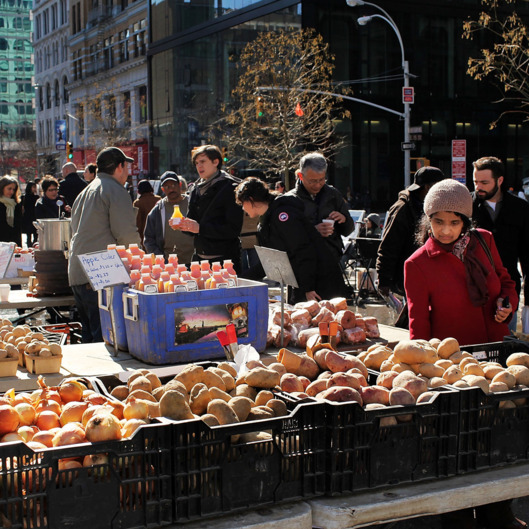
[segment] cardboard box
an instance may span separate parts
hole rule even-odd
[[[17,372],[18,364],[18,359],[14,358],[4,358],[0,360],[0,377],[12,377],[16,376]]]
[[[31,355],[25,352],[24,355],[25,359],[26,367],[29,373],[38,374],[59,373],[62,361],[62,356],[57,356],[41,357],[37,355]]]
[[[239,278],[237,287],[172,293],[146,293],[131,289],[123,294],[124,314],[129,353],[142,361],[153,364],[171,364],[204,360],[214,358],[225,358],[225,353],[216,336],[217,330],[224,330],[227,324],[234,323],[237,330],[238,344],[252,344],[257,351],[263,351],[266,346],[266,337],[268,325],[268,288],[266,284]]]

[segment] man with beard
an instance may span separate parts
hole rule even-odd
[[[193,238],[171,227],[169,223],[174,210],[174,206],[178,205],[183,216],[188,214],[188,199],[181,192],[181,183],[178,175],[171,171],[166,171],[161,178],[161,189],[166,196],[156,204],[148,214],[144,232],[144,246],[147,252],[165,256],[166,261],[170,254],[177,253],[179,264],[190,264],[194,249]]]
[[[473,219],[479,227],[492,232],[501,258],[511,277],[516,283],[516,289],[519,296],[521,288],[521,279],[518,269],[519,261],[524,279],[529,271],[529,204],[524,200],[501,190],[504,182],[504,166],[500,159],[493,157],[482,157],[473,163],[473,179],[475,190],[473,194]],[[529,301],[529,282],[524,280],[524,300],[526,306]],[[513,316],[509,326],[511,330],[516,330],[516,311]]]

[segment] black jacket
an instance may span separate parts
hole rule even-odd
[[[12,227],[8,224],[6,214],[7,210],[4,204],[0,203],[0,241],[5,242],[15,242],[17,246],[22,247],[22,236],[21,238],[22,229],[23,207],[21,202],[16,204],[14,212],[14,226]]]
[[[398,199],[389,209],[384,226],[381,242],[379,246],[376,267],[380,287],[389,287],[398,292],[404,293],[404,263],[419,247],[415,240],[415,234],[418,223],[423,214],[423,202],[417,199],[415,194],[406,189],[399,192]]]
[[[313,226],[322,222],[333,211],[337,211],[343,214],[347,220],[343,223],[335,223],[332,235],[323,238],[326,243],[333,253],[336,259],[340,259],[343,252],[343,247],[342,236],[347,237],[354,229],[354,221],[350,215],[348,209],[348,205],[339,191],[332,186],[325,184],[314,199],[305,188],[301,181],[298,180],[294,189],[288,192],[286,196],[295,196],[301,199],[303,203],[305,215]]]
[[[35,218],[38,219],[59,218],[59,214],[64,214],[65,217],[69,217],[71,215],[69,213],[64,211],[65,198],[61,196],[57,196],[56,200],[52,200],[44,196],[37,200],[35,207]],[[56,203],[57,200],[61,200],[64,203],[59,212],[59,207]]]
[[[241,246],[239,236],[242,227],[243,217],[243,210],[235,201],[235,195],[234,190],[240,180],[229,175],[222,170],[222,177],[214,183],[200,196],[198,185],[192,188],[189,198],[189,207],[187,217],[198,222],[200,226],[200,232],[194,235],[195,254],[221,256],[220,259],[231,259],[235,265],[240,262]]]
[[[35,214],[35,205],[40,196],[36,194],[26,193],[23,198],[23,214],[22,231],[27,234],[31,234],[36,233],[36,229],[33,224],[33,221],[36,219]]]
[[[345,284],[338,264],[331,255],[323,239],[311,223],[306,219],[302,202],[296,197],[288,194],[278,196],[270,205],[266,213],[261,217],[258,232],[258,238],[260,245],[282,251],[287,253],[299,287],[294,292],[294,302],[306,300],[305,293],[311,291],[316,291],[324,300],[345,295]],[[249,277],[257,279],[264,277],[264,271],[260,265],[250,270]]]
[[[59,194],[64,196],[67,205],[72,206],[74,202],[77,197],[83,189],[89,184],[76,173],[78,172],[72,172],[66,176],[59,186]]]
[[[507,192],[504,192],[500,208],[495,221],[493,222],[483,200],[479,200],[473,192],[473,219],[478,227],[492,232],[500,256],[511,277],[516,283],[516,288],[519,295],[521,288],[521,279],[518,270],[518,261],[520,262],[522,273],[525,278],[529,273],[529,205],[526,201]],[[525,280],[524,288],[525,304],[529,304],[529,281]]]

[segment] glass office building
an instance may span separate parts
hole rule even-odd
[[[160,173],[171,168],[193,179],[194,171],[190,164],[190,150],[197,145],[223,139],[209,137],[208,126],[218,119],[221,105],[227,102],[237,81],[237,58],[244,46],[261,32],[284,29],[315,28],[329,44],[335,59],[335,81],[349,83],[355,97],[399,112],[403,112],[401,49],[395,33],[385,21],[376,18],[363,27],[357,23],[358,17],[381,12],[369,6],[351,8],[342,0],[315,1],[261,0],[151,0],[149,8],[151,42],[149,48],[152,123],[151,140],[154,166]],[[468,57],[477,57],[485,43],[483,35],[472,41],[461,39],[463,21],[478,14],[479,3],[474,0],[402,0],[398,2],[381,0],[376,3],[390,14],[400,31],[415,93],[410,122],[414,149],[411,153],[411,171],[426,160],[452,175],[452,140],[466,140],[465,164],[463,171],[469,184],[472,177],[472,161],[483,155],[495,155],[506,161],[508,182],[518,190],[524,177],[529,175],[529,154],[526,149],[528,129],[521,116],[510,114],[491,131],[489,125],[504,108],[496,102],[501,96],[490,82],[476,82],[466,74]],[[348,189],[379,210],[391,204],[404,186],[403,121],[399,116],[366,104],[350,101],[345,103],[353,116],[337,123],[337,133],[345,137],[348,143],[331,161],[329,180],[345,194]],[[525,5],[519,8],[529,12]]]

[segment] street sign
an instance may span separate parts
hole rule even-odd
[[[412,142],[401,142],[401,148],[403,151],[407,151],[407,150],[411,151],[416,149],[416,144]]]
[[[461,183],[465,183],[466,179],[466,140],[452,140],[452,178],[457,180],[461,182]]]
[[[403,104],[407,103],[412,104],[414,103],[414,88],[412,87],[403,87],[402,90],[402,100]]]

